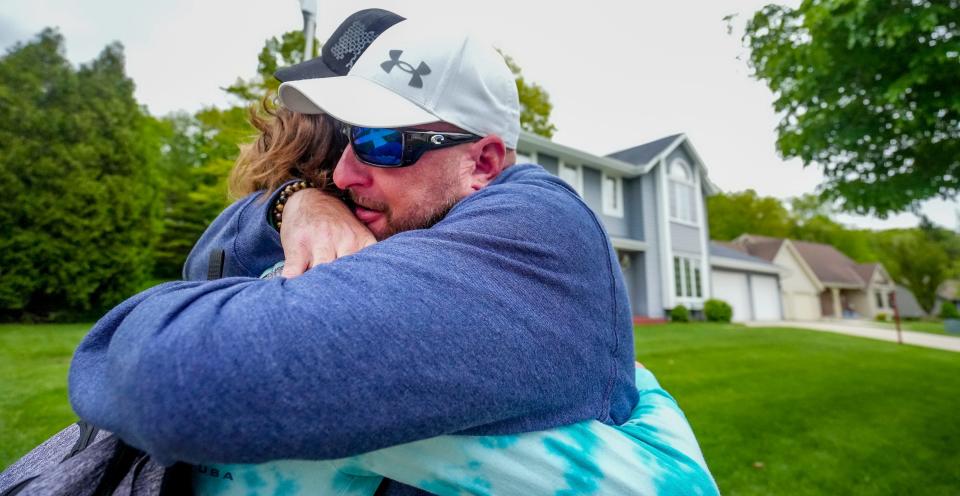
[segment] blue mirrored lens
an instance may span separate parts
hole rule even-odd
[[[384,166],[398,166],[402,163],[403,151],[403,135],[401,131],[395,129],[351,127],[351,144],[354,151],[361,160],[368,163]]]

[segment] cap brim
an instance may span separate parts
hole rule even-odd
[[[309,79],[335,77],[343,75],[337,73],[326,64],[321,57],[316,57],[307,61],[287,67],[280,68],[274,73],[274,77],[282,83],[284,82]]]
[[[309,114],[326,113],[341,121],[352,125],[368,127],[397,128],[436,122],[443,120],[403,97],[365,78],[347,75],[347,76],[286,82],[281,85],[278,92],[280,100],[286,108],[297,112]]]

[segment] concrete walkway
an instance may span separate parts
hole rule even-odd
[[[783,327],[807,329],[825,332],[830,332],[866,338],[893,342],[897,342],[897,331],[888,327],[880,327],[870,322],[850,320],[838,321],[824,320],[826,321],[789,321],[767,322],[746,322],[745,325],[752,327]],[[960,352],[960,337],[903,330],[902,335],[903,343],[912,345],[949,351]]]

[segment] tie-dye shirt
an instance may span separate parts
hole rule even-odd
[[[691,428],[676,402],[658,383],[648,370],[638,369],[635,377],[640,398],[628,422],[618,426],[611,426],[592,420],[549,430],[515,435],[485,436],[441,436],[391,447],[343,459],[324,461],[284,460],[255,465],[235,464],[197,465],[194,470],[194,488],[197,495],[373,495],[384,476],[439,495],[477,494],[482,495],[580,495],[661,494],[716,495],[718,491]]]

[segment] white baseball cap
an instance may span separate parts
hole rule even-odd
[[[480,136],[494,134],[500,137],[508,148],[516,148],[519,132],[519,100],[514,77],[500,54],[489,44],[471,35],[447,31],[438,27],[408,19],[393,26],[378,37],[357,60],[346,76],[284,82],[279,89],[279,97],[284,106],[294,111],[310,114],[326,113],[341,121],[358,127],[399,128],[441,121],[449,123]]]

